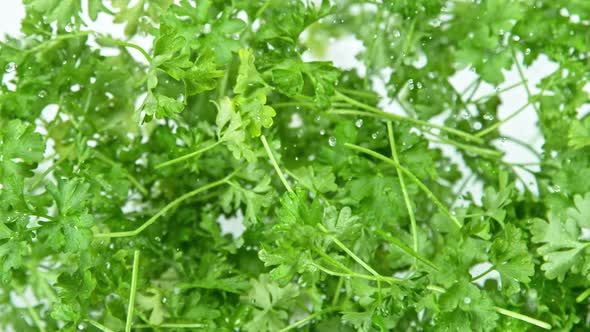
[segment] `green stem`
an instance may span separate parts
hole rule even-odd
[[[135,236],[142,232],[145,229],[155,222],[163,215],[170,210],[175,207],[179,204],[187,199],[210,189],[227,183],[229,179],[233,177],[239,170],[236,170],[229,175],[217,181],[208,184],[198,188],[181,196],[169,203],[157,213],[148,220],[143,224],[134,230],[130,231],[115,232],[107,233],[99,233],[94,235],[95,238],[107,238],[124,237]]]
[[[368,91],[358,90],[349,89],[345,88],[338,88],[337,91],[348,94],[355,95],[359,97],[365,98],[369,98],[375,100],[379,99],[379,97],[376,93]]]
[[[532,96],[533,96],[528,86],[527,81],[522,68],[516,56],[516,54],[513,48],[511,48],[512,57],[518,71],[520,79],[524,86],[528,99],[529,103],[532,103],[532,105],[538,116],[539,114],[540,116],[540,112],[537,106],[532,100]]]
[[[113,330],[94,320],[90,319],[86,319],[87,322],[94,326],[98,329],[104,332],[113,332]]]
[[[376,227],[375,232],[406,253],[423,263],[437,271],[439,271],[438,267],[427,259],[418,254],[415,250],[413,250],[398,239]]]
[[[531,324],[547,330],[551,330],[552,326],[550,324],[543,321],[538,320],[528,316],[518,313],[502,308],[498,307],[494,307],[496,311],[500,314],[520,320]]]
[[[133,176],[127,171],[125,171],[125,174],[127,178],[144,196],[148,196],[149,195],[149,191]],[[95,154],[98,159],[114,167],[120,166],[122,165],[118,164],[112,160],[102,153],[97,150],[94,150]]]
[[[332,306],[336,306],[339,301],[339,299],[341,292],[342,285],[344,281],[344,277],[340,277],[338,280],[332,301]]]
[[[73,149],[73,145],[66,150],[66,151],[63,156],[61,156],[59,160],[54,163],[44,171],[36,181],[31,185],[31,189],[32,189],[36,188],[47,175],[67,159]]]
[[[32,48],[27,50],[23,50],[26,54],[35,53],[49,44],[64,40],[76,38],[86,36],[92,33],[91,31],[83,31],[81,32],[80,32],[68,34],[56,36],[55,38],[47,40]]]
[[[372,117],[380,119],[385,119],[389,120],[410,122],[422,126],[438,129],[444,132],[458,136],[477,143],[483,143],[482,139],[468,133],[449,127],[438,125],[425,121],[382,111],[375,108],[372,110],[365,108],[364,109],[370,112],[352,109],[333,109],[326,112],[329,114],[348,115]]]
[[[166,167],[186,160],[197,156],[201,154],[214,148],[223,142],[224,141],[220,140],[214,143],[207,146],[191,153],[189,153],[177,158],[161,163],[155,166],[155,169],[158,169]]]
[[[577,303],[581,303],[584,300],[589,296],[590,296],[590,288],[588,288],[577,297],[576,300]]]
[[[458,148],[472,153],[477,154],[483,157],[486,157],[494,159],[498,159],[502,157],[503,153],[500,151],[484,148],[479,147],[462,143],[449,139],[442,137],[437,137],[439,141],[433,140],[431,141],[435,143],[447,144],[452,145]]]
[[[475,81],[475,85],[473,89],[466,100],[465,99],[465,104],[469,104],[471,101],[473,97],[478,90],[480,86],[481,82],[481,78],[477,78]]]
[[[27,310],[32,320],[37,328],[40,332],[44,332],[46,331],[39,316],[35,310],[33,308],[26,298],[26,296],[22,294],[20,294],[26,305]]]
[[[265,136],[261,134],[260,138],[263,144],[269,158],[271,162],[281,181],[288,192],[293,193],[293,190],[285,178],[269,146]]]
[[[495,266],[493,265],[485,271],[476,276],[472,277],[470,281],[473,282],[483,277],[491,272],[495,269]],[[466,215],[465,217],[467,217]]]
[[[456,218],[456,217],[451,214],[431,191],[412,173],[398,163],[391,159],[383,155],[371,150],[364,148],[360,146],[348,143],[345,143],[344,146],[357,151],[363,153],[367,154],[383,161],[399,169],[403,173],[407,176],[420,187],[433,202],[446,216],[450,218],[453,223],[459,228],[463,227]]]
[[[152,60],[148,53],[143,48],[138,45],[131,43],[118,40],[110,38],[110,37],[103,36],[99,36],[96,41],[101,41],[101,40],[106,43],[109,43],[123,47],[127,47],[135,49],[141,53],[147,61],[149,63],[153,62],[152,61]]]
[[[134,328],[142,329],[149,328],[157,327],[158,328],[204,328],[208,325],[200,323],[199,323],[162,323],[164,324],[154,325],[153,326],[145,324],[135,325]]]
[[[310,315],[305,318],[293,323],[282,329],[278,330],[278,332],[285,332],[296,328],[318,317],[327,313],[339,310],[341,309],[339,308],[332,307],[332,308],[325,309]]]
[[[414,213],[404,180],[403,175],[400,170],[396,168],[397,173],[404,200],[408,213],[410,219],[411,229],[413,244],[413,251],[418,253],[418,249],[417,226],[416,221]],[[392,156],[394,161],[399,164],[399,161],[396,149],[396,144],[391,121],[387,121],[387,126],[390,148]]]
[[[304,102],[283,102],[279,103],[274,103],[271,105],[273,108],[292,107],[307,107],[312,109],[316,106],[312,103]]]
[[[552,326],[548,323],[536,319],[513,311],[498,307],[494,307],[495,311],[500,314],[520,320],[536,326],[540,327],[544,329],[551,330]],[[444,293],[447,291],[443,288],[438,286],[433,285],[429,285],[425,288],[440,293]]]
[[[132,275],[130,291],[128,308],[126,321],[125,332],[130,332],[132,327],[132,323],[134,310],[135,299],[136,295],[138,274],[139,270],[139,263],[140,251],[135,249],[134,255]]]
[[[321,224],[318,224],[319,228],[328,235],[329,238],[339,247],[344,251],[354,260],[360,265],[367,271],[377,278],[381,278],[384,276],[382,276],[377,272],[369,265],[360,258],[346,246],[339,240],[336,237],[329,233],[327,229]]]
[[[489,127],[480,131],[475,134],[477,137],[481,137],[486,135],[495,130],[502,125],[515,117],[523,111],[530,105],[530,102],[524,105],[504,119],[495,123]]]
[[[492,97],[496,96],[504,92],[508,91],[525,83],[527,81],[523,82],[522,81],[517,83],[516,83],[504,88],[497,90],[493,93],[480,97],[475,100],[472,101],[473,104],[477,104],[481,102],[483,100],[488,99]]]

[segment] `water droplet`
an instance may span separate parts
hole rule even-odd
[[[393,36],[396,38],[398,38],[402,35],[401,34],[399,30],[395,30],[393,32]]]
[[[330,146],[332,147],[336,146],[337,141],[335,137],[333,136],[331,136],[328,141]]]
[[[166,297],[162,297],[161,302],[165,304],[167,302],[167,298]]]
[[[357,295],[354,295],[353,297],[353,301],[358,302],[360,299],[361,298]]]
[[[15,71],[17,67],[16,63],[12,62],[10,62],[5,65],[5,72],[10,73]]]
[[[363,119],[359,119],[355,121],[355,125],[357,128],[361,128],[363,124]]]
[[[372,139],[376,139],[378,136],[378,132],[376,132],[371,135]]]
[[[70,23],[66,25],[64,29],[65,29],[66,32],[71,33],[75,28],[74,24]]]
[[[324,129],[321,129],[320,131],[320,135],[324,136],[326,132]]]
[[[161,238],[158,236],[157,235],[154,239],[155,241],[160,242],[161,242]]]
[[[75,84],[73,85],[72,85],[70,89],[72,92],[76,92],[80,90],[80,88],[81,88],[79,84]]]
[[[561,191],[561,187],[559,185],[555,185],[554,184],[553,189],[555,192],[559,192]]]
[[[47,94],[48,93],[44,90],[40,90],[37,96],[40,98],[45,98]]]
[[[479,130],[483,127],[482,126],[481,122],[478,121],[473,124],[473,129],[478,130]]]
[[[488,121],[492,121],[494,118],[494,116],[493,115],[489,113],[485,113],[483,116],[484,119]]]
[[[471,299],[469,297],[465,297],[463,301],[464,301],[465,304],[469,304],[471,303]]]
[[[520,39],[521,38],[517,35],[515,35],[511,38],[515,41],[518,42]]]
[[[82,323],[80,323],[79,325],[78,323],[78,327],[77,325],[78,330],[84,330],[86,327],[86,325]]]
[[[111,263],[110,262],[106,262],[105,265],[107,269],[110,269],[111,265]]]

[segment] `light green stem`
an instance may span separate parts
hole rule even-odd
[[[483,143],[483,140],[480,138],[465,132],[452,128],[438,125],[425,121],[395,114],[391,113],[384,112],[377,109],[380,112],[371,111],[370,112],[352,109],[334,109],[327,111],[328,114],[349,115],[371,117],[382,119],[397,121],[403,121],[408,122],[427,127],[432,128],[438,129],[444,132],[465,138],[467,140],[473,141],[479,143]]]
[[[189,153],[177,158],[161,163],[155,166],[155,169],[158,169],[166,167],[186,160],[197,156],[201,154],[214,148],[223,142],[224,141],[220,140],[214,143],[207,146],[191,153]]]
[[[371,150],[349,143],[345,143],[344,145],[349,148],[357,151],[363,153],[367,154],[383,161],[397,168],[419,186],[441,211],[444,214],[451,219],[451,220],[457,227],[461,228],[462,226],[459,222],[438,199],[415,175],[395,161],[383,155]]]
[[[158,328],[171,328],[169,329],[176,328],[204,328],[208,325],[200,323],[199,323],[162,323],[164,324],[154,325],[153,326],[144,324],[136,325],[133,327],[140,329],[157,327]]]
[[[125,174],[127,178],[144,196],[148,196],[149,194],[148,190],[133,176],[127,171],[125,169]],[[114,167],[118,166],[122,166],[112,160],[102,153],[97,150],[94,150],[95,154],[97,158],[110,165]]]
[[[132,275],[130,291],[129,297],[129,301],[127,315],[125,328],[125,332],[130,332],[132,327],[132,323],[134,310],[135,299],[136,295],[138,274],[139,270],[139,263],[140,251],[135,249],[134,255]]]
[[[113,330],[96,321],[91,319],[87,319],[86,321],[97,328],[98,329],[104,332],[113,332]]]
[[[531,324],[542,328],[547,330],[551,330],[552,326],[550,324],[543,321],[538,320],[528,316],[499,307],[494,307],[496,311],[500,314],[520,320]]]
[[[152,60],[148,53],[143,48],[138,45],[131,43],[118,40],[109,37],[103,36],[101,36],[97,38],[97,39],[106,43],[110,43],[119,46],[132,48],[140,52],[144,57],[147,61],[149,63],[153,62],[152,61]]]
[[[264,135],[261,135],[260,138],[263,144],[269,158],[276,172],[284,186],[288,192],[293,193],[293,190],[285,178],[276,160]]]
[[[224,178],[214,182],[208,184],[198,188],[181,196],[169,203],[143,224],[134,230],[128,231],[119,232],[103,233],[99,233],[94,235],[95,238],[108,238],[123,237],[136,236],[148,227],[155,222],[164,214],[179,204],[187,199],[196,195],[200,193],[221,185],[225,184],[232,177],[236,174],[238,170],[236,170],[229,175]]]
[[[333,307],[331,308],[325,309],[310,315],[305,318],[295,322],[291,324],[286,327],[279,330],[278,332],[285,332],[296,328],[324,314],[335,311],[340,310],[340,308],[337,308]]]
[[[586,299],[590,294],[590,287],[583,292],[576,298],[576,302],[579,303]]]
[[[344,251],[354,260],[375,277],[383,277],[377,272],[370,266],[360,258],[340,241],[334,236],[328,232],[328,230],[321,224],[319,224],[319,228],[323,231],[327,233],[328,237],[339,247]]]
[[[405,184],[404,180],[403,175],[400,170],[396,168],[399,180],[400,185],[404,199],[405,204],[407,209],[410,221],[413,244],[413,248],[414,252],[418,252],[418,248],[417,227],[416,221],[414,213]],[[392,157],[395,162],[399,164],[399,161],[397,153],[395,139],[392,125],[391,121],[387,121],[387,127],[390,146]]]
[[[489,127],[480,131],[476,134],[477,137],[481,137],[486,135],[495,130],[502,125],[515,117],[523,111],[531,104],[527,103],[504,119],[495,123]]]
[[[413,250],[398,239],[378,228],[376,228],[375,232],[387,240],[391,243],[419,261],[423,263],[437,271],[439,271],[438,267],[427,259],[418,254],[415,250]]]

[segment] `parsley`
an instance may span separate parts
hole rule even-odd
[[[26,10],[21,37],[6,37],[0,44],[0,235],[0,330],[24,331],[338,331],[580,331],[589,329],[590,263],[590,117],[587,113],[590,45],[587,36],[590,7],[582,1],[517,0],[450,1],[294,0],[110,0],[23,0]],[[328,61],[308,61],[309,56],[321,57],[334,39],[354,37],[364,45],[357,57],[365,72],[344,69]],[[528,110],[534,111],[544,143],[540,152],[505,126]],[[533,163],[510,163],[502,146],[505,141],[520,145],[537,158]],[[124,41],[88,28],[99,18],[123,24]],[[552,61],[556,69],[534,85],[526,70],[541,57]],[[475,80],[460,92],[451,81],[464,68]],[[518,105],[507,104],[503,96],[512,89],[522,91],[524,101]],[[135,43],[139,36],[149,40],[147,48]],[[513,112],[499,116],[500,106]],[[396,113],[384,110],[394,104]]]

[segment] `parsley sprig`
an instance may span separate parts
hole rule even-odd
[[[7,36],[0,44],[0,223],[0,330],[31,331],[350,331],[580,331],[588,329],[590,196],[590,117],[586,114],[589,44],[586,39],[590,6],[570,1],[518,1],[216,0],[67,1],[23,0],[26,10],[19,37]],[[356,71],[322,60],[338,40],[363,44],[355,58],[363,65]],[[516,118],[532,113],[543,144],[540,149],[510,129]],[[92,29],[100,17],[121,24],[126,38],[117,38]],[[532,64],[548,61],[554,70],[539,80],[529,73]],[[529,151],[531,161],[511,162],[508,143]],[[518,105],[506,99],[506,94],[521,93]],[[470,76],[472,80],[459,87],[455,78]]]

